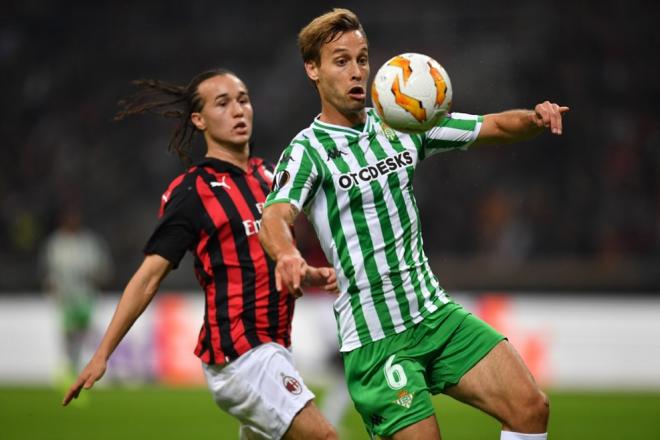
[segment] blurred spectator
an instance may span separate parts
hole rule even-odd
[[[106,244],[102,238],[83,226],[81,214],[76,208],[66,208],[60,215],[58,226],[47,239],[42,253],[44,273],[44,287],[53,297],[59,309],[68,367],[71,373],[77,374],[80,369],[81,353],[90,334],[90,325],[96,297],[102,284],[108,281],[113,269],[112,260]]]

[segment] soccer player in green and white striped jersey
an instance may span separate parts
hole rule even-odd
[[[502,422],[502,439],[546,439],[548,403],[521,359],[504,337],[449,298],[434,277],[424,252],[420,221],[412,188],[413,172],[420,161],[436,153],[481,144],[517,141],[532,137],[547,128],[561,135],[563,113],[569,109],[546,101],[529,110],[514,110],[482,116],[452,113],[426,133],[415,135],[391,130],[365,103],[369,67],[367,38],[356,16],[346,9],[336,9],[313,20],[299,34],[299,43],[308,77],[314,83],[321,98],[321,112],[307,129],[302,130],[282,153],[276,172],[274,187],[265,204],[260,235],[264,247],[275,260],[277,281],[297,295],[308,267],[294,245],[289,228],[300,211],[305,212],[316,231],[327,258],[336,269],[340,293],[334,305],[350,394],[370,433],[389,438],[441,438],[429,395],[442,392],[491,414]]]

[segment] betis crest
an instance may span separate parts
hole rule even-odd
[[[398,398],[393,402],[407,409],[412,405],[413,400],[414,396],[414,391],[413,393],[409,393],[406,389],[399,391]]]

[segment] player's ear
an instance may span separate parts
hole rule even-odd
[[[306,73],[309,78],[315,83],[318,79],[318,67],[315,61],[308,61],[304,63]]]
[[[196,128],[202,131],[206,128],[206,125],[204,119],[201,114],[201,113],[197,112],[193,112],[190,117],[191,121]]]

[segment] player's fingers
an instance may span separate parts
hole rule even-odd
[[[275,275],[276,289],[278,292],[282,290],[282,280],[279,268],[275,270]]]
[[[326,277],[326,282],[329,283],[336,283],[336,274],[334,270],[328,270],[328,274]]]
[[[569,111],[571,109],[567,106],[560,106],[559,108],[559,112],[562,113]]]
[[[84,389],[91,389],[94,384],[96,380],[94,377],[89,377],[85,382],[83,386]]]
[[[64,406],[68,405],[68,404],[72,399],[77,397],[80,392],[82,384],[79,384],[77,381],[75,384],[71,386],[65,395],[63,399],[62,404]]]
[[[67,406],[72,399],[73,397],[73,393],[70,389],[65,395],[62,401],[62,405],[65,406]]]
[[[558,109],[560,109],[558,105],[553,103],[551,106],[551,113],[550,111],[551,118],[551,129],[552,133],[557,134],[561,134],[562,129],[561,118],[561,114]]]
[[[548,125],[548,120],[546,107],[546,103],[545,102],[543,103],[537,104],[535,108],[536,118],[536,123],[539,128],[547,127]]]
[[[305,276],[307,272],[307,265],[303,262],[301,262],[300,265],[293,267],[291,284],[294,290],[300,290],[301,281]]]

